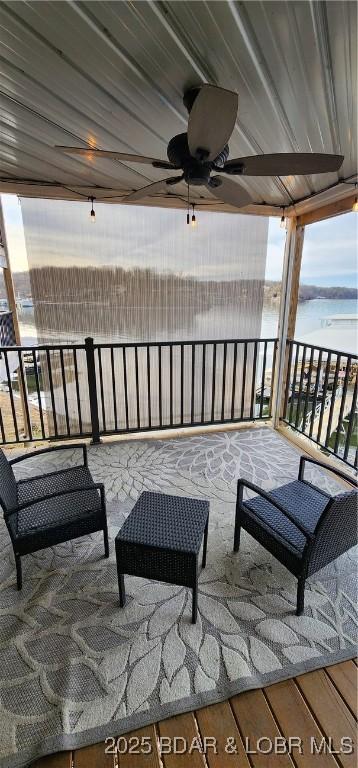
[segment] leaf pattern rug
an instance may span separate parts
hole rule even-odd
[[[4,523],[0,525],[0,766],[26,766],[33,758],[55,751],[83,746],[163,718],[226,698],[230,695],[354,656],[356,649],[356,553],[353,549],[307,582],[305,615],[295,617],[296,580],[244,531],[239,554],[232,554],[237,477],[242,476],[268,489],[297,478],[299,455],[292,445],[268,428],[221,432],[169,440],[128,441],[90,447],[89,465],[95,479],[105,481],[112,557],[105,561],[101,533],[23,557],[24,585],[21,593],[16,590],[12,550]],[[191,593],[184,588],[126,576],[127,602],[125,609],[119,607],[113,538],[143,489],[210,499],[210,517],[207,567],[200,575],[198,624],[191,625]],[[74,450],[26,461],[21,471],[23,476],[65,466],[76,458]],[[311,479],[325,488],[341,490],[329,477],[311,468]]]

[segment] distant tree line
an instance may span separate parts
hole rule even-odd
[[[299,299],[302,301],[313,299],[320,297],[328,299],[351,299],[356,300],[358,296],[358,292],[356,288],[340,287],[325,287],[306,285],[300,285],[299,292]]]
[[[257,281],[232,280],[228,281],[201,280],[178,273],[159,273],[155,270],[136,268],[127,270],[120,267],[47,267],[33,269],[29,272],[17,272],[13,274],[16,295],[23,297],[35,294],[38,301],[45,300],[50,301],[66,295],[67,300],[95,300],[95,296],[103,298],[103,290],[108,297],[108,301],[120,299],[126,303],[132,303],[133,297],[138,297],[138,291],[145,290],[146,297],[156,303],[161,299],[167,304],[168,300],[187,292],[194,294],[204,303],[211,302],[214,295],[216,300],[235,300],[240,295],[250,293],[253,287],[258,288]],[[299,290],[299,300],[304,301],[320,297],[328,299],[358,299],[358,289],[340,286],[326,287],[301,284]],[[279,298],[281,291],[281,281],[266,281],[264,288],[265,298]],[[6,298],[5,285],[0,281],[0,298]]]
[[[332,299],[346,299],[357,300],[358,296],[358,289],[340,286],[325,287],[312,285],[301,284],[299,287],[299,301],[305,301],[319,298]],[[281,293],[281,282],[277,281],[266,281],[265,286],[265,297],[275,299],[279,298]]]
[[[120,267],[57,267],[31,268],[30,275],[36,327],[45,338],[46,334],[66,333],[71,340],[74,333],[86,335],[145,339],[154,338],[160,333],[171,339],[180,328],[184,336],[190,336],[196,316],[218,306],[222,307],[235,306],[241,318],[250,318],[249,326],[253,335],[257,335],[260,329],[264,286],[264,280],[202,280],[177,272],[162,272],[145,268],[124,269]]]
[[[32,295],[36,302],[52,302],[71,301],[119,303],[123,306],[137,306],[137,305],[169,307],[196,302],[203,308],[210,307],[214,303],[222,301],[234,301],[255,291],[263,291],[263,280],[200,280],[195,277],[178,272],[160,272],[154,269],[136,267],[125,269],[119,266],[113,267],[50,267],[34,268],[30,271]]]

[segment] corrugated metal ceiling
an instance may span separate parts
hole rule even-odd
[[[357,173],[357,6],[355,2],[201,2],[71,2],[1,2],[0,7],[0,96],[1,100],[0,139],[0,190],[45,197],[75,197],[73,190],[101,198],[121,195],[168,175],[167,171],[115,161],[66,157],[53,148],[57,144],[97,147],[165,158],[168,139],[187,128],[187,114],[181,99],[186,87],[210,82],[239,92],[239,118],[230,143],[230,157],[269,152],[313,151],[344,154],[345,160],[338,174],[277,178],[245,178],[242,182],[256,202],[287,206]],[[152,204],[183,204],[173,195],[152,199]],[[216,207],[211,195],[200,187],[200,194]],[[30,184],[31,180],[44,182],[40,186]]]

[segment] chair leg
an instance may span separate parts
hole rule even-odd
[[[105,557],[108,558],[109,556],[108,528],[106,512],[105,490],[103,485],[101,485],[100,493],[101,499],[101,505],[103,516],[103,535],[104,541]]]
[[[202,561],[202,568],[206,568],[207,549],[208,529],[209,518],[208,518],[205,529],[204,536],[203,548]]]
[[[124,581],[124,574],[118,572],[118,577],[119,597],[120,607],[124,607],[126,602],[125,584]]]
[[[240,506],[242,501],[243,495],[243,486],[238,482],[238,488],[236,504],[235,517],[234,545],[234,552],[238,552],[240,544],[241,526],[241,517],[240,513],[241,511]]]
[[[198,604],[198,560],[197,555],[193,563],[192,578],[193,579],[192,584],[192,624],[195,624],[197,620]]]
[[[196,624],[197,619],[198,601],[198,588],[197,583],[192,589],[192,624]]]
[[[234,552],[238,552],[239,551],[240,541],[241,531],[240,508],[239,504],[237,501],[236,507],[235,520],[234,543]]]
[[[108,531],[108,527],[106,518],[105,517],[105,522],[103,528],[103,535],[104,543],[105,557],[108,558],[109,556],[109,548]]]
[[[296,615],[299,616],[304,612],[304,602],[305,582],[305,578],[301,577],[298,579],[297,594],[297,602]]]
[[[21,560],[20,555],[15,555],[16,572],[17,578],[17,589],[20,590],[22,589],[22,571]]]

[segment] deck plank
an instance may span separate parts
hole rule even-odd
[[[263,736],[269,739],[274,743],[274,739],[282,735],[276,723],[262,690],[258,689],[252,691],[244,692],[236,696],[231,699],[231,705],[245,743],[251,751],[257,751],[257,745],[259,741]],[[293,768],[293,762],[288,754],[277,754],[277,749],[275,754],[262,754],[259,750],[257,754],[250,754],[250,758],[253,768]]]
[[[336,768],[337,763],[332,754],[312,754],[311,739],[315,739],[317,744],[321,744],[322,734],[294,680],[290,679],[275,684],[264,689],[265,694],[282,733],[287,738],[298,737],[301,741],[301,746],[292,750],[292,755],[297,768]]]
[[[72,752],[66,751],[43,757],[31,764],[31,768],[72,768]]]
[[[352,739],[352,744],[356,744],[356,724],[354,719],[331,680],[324,670],[317,670],[298,677],[296,681],[321,729],[324,733],[327,739],[331,738],[333,748],[338,751],[341,746],[340,740],[344,736]],[[356,753],[349,754],[340,753],[339,762],[346,768],[357,768]]]
[[[357,659],[337,664],[328,668],[314,671],[268,687],[242,693],[228,701],[175,717],[127,734],[127,739],[134,735],[150,737],[153,747],[150,755],[140,754],[119,755],[118,761],[113,755],[106,755],[104,742],[72,752],[62,752],[39,759],[32,764],[32,768],[72,768],[72,758],[76,768],[130,768],[189,768],[246,768],[250,765],[254,768],[301,768],[355,768],[355,756],[341,754],[337,759],[332,755],[310,755],[310,738],[315,737],[319,745],[323,736],[332,738],[334,747],[344,735],[354,739],[357,704]],[[218,746],[218,756],[209,749],[205,759],[198,751],[191,754],[162,754],[160,762],[157,749],[157,734],[172,738],[180,736],[190,744],[195,737],[216,737]],[[249,747],[255,746],[257,740],[263,736],[273,739],[278,735],[300,737],[303,741],[304,754],[300,755],[297,750],[293,749],[293,760],[287,755],[250,754],[248,758],[245,752],[245,738]],[[228,755],[223,748],[229,735],[234,737],[238,746],[238,755]]]
[[[357,717],[357,668],[353,661],[346,661],[326,668],[326,672],[331,679],[338,690],[341,696],[354,716]]]
[[[126,754],[119,753],[118,758],[119,768],[160,768],[160,763],[157,746],[157,739],[154,725],[151,725],[126,734],[124,738],[126,739],[128,744],[133,746],[133,742],[129,742],[130,739],[137,738],[141,741],[142,738],[150,740],[150,744],[151,752],[147,754],[142,750],[146,749],[145,742],[143,742],[143,748],[139,743],[138,748],[138,753],[135,754],[127,752]],[[120,744],[120,750],[122,750],[122,745]]]
[[[74,768],[114,768],[115,764],[115,759],[114,755],[106,754],[105,750],[106,746],[105,742],[101,742],[90,746],[78,749],[73,752],[73,764]]]
[[[229,703],[228,701],[208,706],[196,711],[196,717],[202,739],[213,737],[216,739],[216,744],[217,754],[209,745],[206,751],[206,760],[209,768],[250,768],[250,764],[246,754],[238,728]],[[231,754],[225,749],[228,744],[228,738],[233,738],[237,752]]]
[[[172,739],[179,736],[185,740],[187,745],[192,744],[193,740],[199,736],[198,731],[193,713],[186,713],[163,721],[158,724],[159,733],[160,737],[168,737]],[[166,768],[188,768],[188,764],[192,768],[205,768],[205,763],[203,755],[196,750],[189,755],[187,749],[184,754],[174,754],[173,750],[169,755],[162,752],[161,757],[163,764]],[[135,763],[132,767],[135,768]]]

